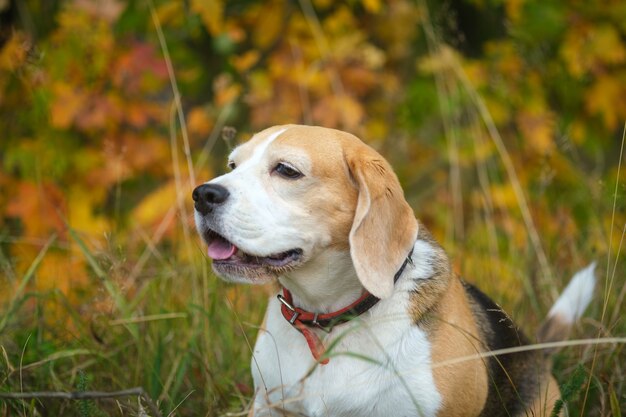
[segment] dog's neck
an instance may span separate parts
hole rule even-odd
[[[360,297],[365,291],[358,278],[351,259],[349,251],[326,250],[296,270],[287,273],[279,278],[280,284],[292,293],[294,305],[309,311],[321,313],[326,313],[339,310],[349,305]]]

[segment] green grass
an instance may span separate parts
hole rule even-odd
[[[176,408],[176,415],[215,415],[224,410],[245,408],[251,391],[249,372],[250,353],[243,334],[254,341],[255,327],[243,323],[258,323],[262,320],[265,300],[262,288],[228,286],[209,274],[206,262],[199,255],[195,262],[179,262],[161,252],[161,257],[169,259],[156,266],[149,266],[137,278],[133,291],[102,291],[121,284],[115,282],[119,271],[107,271],[107,266],[85,247],[83,251],[93,269],[93,284],[78,304],[71,302],[59,291],[38,292],[34,290],[18,291],[0,310],[5,326],[0,335],[0,391],[6,392],[95,390],[110,391],[140,386],[159,404],[164,416]],[[37,415],[137,415],[137,398],[121,398],[116,400],[74,401],[52,399],[29,401],[0,401],[0,415],[32,416]],[[238,305],[245,299],[245,308],[235,313],[227,299]],[[96,300],[115,300],[103,308]],[[34,273],[30,271],[20,281],[25,282]],[[2,278],[2,286],[6,289],[8,283]]]
[[[52,236],[27,271],[13,283],[5,273],[0,280],[1,288],[15,288],[0,306],[0,392],[105,390],[109,391],[141,386],[158,405],[164,415],[203,415],[212,416],[245,410],[249,405],[252,389],[249,371],[250,351],[247,341],[254,341],[257,326],[262,320],[269,289],[261,287],[228,285],[213,276],[197,239],[192,237],[190,259],[178,260],[176,246],[157,247],[132,282],[124,281],[142,253],[127,253],[122,246],[114,252],[94,252],[75,231],[71,235],[90,270],[91,280],[77,300],[57,290],[36,291],[37,268],[50,250],[59,250]],[[563,349],[555,357],[554,373],[563,387],[564,399],[572,415],[620,415],[624,402],[624,345],[601,345],[595,346],[574,346]],[[125,397],[116,399],[71,401],[58,399],[0,400],[0,416],[72,415],[83,416],[139,415],[137,398]],[[624,258],[612,256],[617,268],[612,290],[604,301],[604,275],[611,276],[613,271],[602,271],[597,294],[590,309],[571,338],[623,336],[626,332],[619,296],[624,290]],[[536,329],[549,305],[542,305],[542,311],[537,311],[523,293],[505,307],[529,334]],[[467,279],[481,282],[481,287],[496,299],[503,299],[496,284],[493,289],[468,261]],[[573,264],[557,273],[564,285],[576,268]],[[15,271],[6,254],[0,266],[3,271]],[[499,260],[502,264],[517,265],[519,260],[512,257]],[[456,257],[471,256],[471,251],[461,255],[457,250]]]

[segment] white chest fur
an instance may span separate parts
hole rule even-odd
[[[281,316],[279,303],[274,297],[269,303],[265,330],[260,334],[255,347],[252,369],[257,394],[255,400],[256,416],[281,416],[280,409],[307,416],[434,416],[441,404],[441,397],[436,387],[431,369],[430,344],[424,331],[412,323],[407,311],[409,291],[414,287],[414,281],[403,277],[420,275],[419,265],[413,265],[396,284],[396,290],[393,296],[382,301],[357,319],[337,327],[324,340],[324,344],[331,347],[333,356],[327,365],[319,365],[311,371],[315,363],[304,337]]]

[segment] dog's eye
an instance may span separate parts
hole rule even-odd
[[[234,170],[236,167],[236,165],[234,161],[228,161],[227,165],[230,170]]]
[[[278,163],[273,170],[281,176],[288,179],[297,179],[303,176],[303,174],[296,169],[284,163]]]

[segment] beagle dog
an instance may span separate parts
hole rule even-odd
[[[422,224],[417,221],[394,172],[382,156],[351,134],[321,127],[286,125],[268,128],[234,150],[227,163],[231,171],[197,187],[193,192],[197,230],[206,243],[215,273],[229,282],[260,284],[277,280],[282,289],[271,298],[253,353],[251,365],[256,392],[251,416],[549,416],[560,394],[555,379],[551,376],[549,355],[539,349],[528,349],[529,341],[505,312],[479,289],[453,275],[447,255]],[[591,300],[595,280],[593,264],[577,274],[551,310],[538,335],[541,342],[562,340]]]

